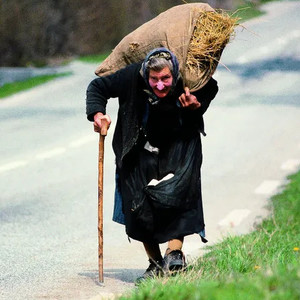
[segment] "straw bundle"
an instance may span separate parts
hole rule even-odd
[[[238,24],[239,18],[235,18],[222,11],[201,11],[195,25],[192,37],[188,49],[186,63],[186,67],[191,75],[197,75],[205,78],[205,77],[213,74],[219,62],[223,50],[234,34],[234,29]]]

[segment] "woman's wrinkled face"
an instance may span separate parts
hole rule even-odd
[[[172,87],[173,77],[171,72],[169,68],[168,67],[164,67],[161,71],[158,71],[150,70],[149,75],[149,84],[151,87],[155,95],[160,98],[167,96],[170,91]]]

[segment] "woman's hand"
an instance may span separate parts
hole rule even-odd
[[[107,128],[108,130],[109,128],[111,123],[111,119],[110,119],[109,115],[104,115],[100,112],[99,112],[94,115],[94,124],[93,122],[94,127],[94,131],[97,132],[101,133],[102,135],[106,135]]]
[[[185,87],[185,93],[182,93],[180,97],[179,98],[180,104],[181,102],[182,107],[187,108],[191,110],[195,110],[199,108],[201,105],[198,101],[195,95],[190,94],[190,91],[188,87]]]

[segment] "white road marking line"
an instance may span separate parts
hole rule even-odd
[[[246,56],[242,56],[238,58],[237,59],[237,63],[242,64],[246,64],[249,60]]]
[[[295,30],[292,31],[290,35],[291,35],[291,38],[296,38],[300,37],[300,30],[295,29]]]
[[[254,190],[255,194],[269,195],[273,194],[277,190],[280,185],[280,181],[276,180],[265,180]]]
[[[262,58],[261,57],[261,55],[264,55],[275,50],[276,51],[278,47],[278,46],[282,48],[281,51],[286,45],[286,44],[293,40],[300,37],[300,30],[295,30],[291,31],[288,35],[280,37],[271,42],[266,46],[264,46],[258,47],[255,51],[251,50],[246,53],[242,55],[236,59],[237,63],[242,64],[249,63],[247,62],[251,61]]]
[[[219,226],[224,227],[234,227],[239,225],[251,212],[250,210],[246,209],[238,209],[231,211],[226,217],[219,222],[218,223]]]
[[[291,159],[287,161],[282,164],[281,167],[282,170],[295,171],[300,167],[300,160],[296,159]]]
[[[276,43],[279,45],[284,45],[288,43],[288,40],[282,37],[280,37],[276,39]]]
[[[38,154],[33,158],[38,160],[42,160],[54,157],[62,154],[66,152],[68,148],[64,147],[58,147],[51,150],[41,153]],[[2,167],[0,164],[0,173],[1,173],[22,167],[29,164],[32,160],[19,160],[21,161],[16,161],[2,165]],[[95,134],[91,135],[85,136],[81,138],[70,143],[68,147],[73,148],[79,147],[85,144],[90,142],[97,141],[97,140],[99,136],[99,135]]]
[[[0,173],[3,172],[12,170],[17,168],[22,167],[28,164],[28,161],[17,161],[13,162],[0,166]]]
[[[69,144],[69,147],[74,148],[76,148],[93,141],[96,141],[99,135],[97,135],[96,133],[93,135],[85,136],[79,139],[74,141]]]
[[[264,55],[270,52],[273,48],[274,47],[262,46],[264,47],[256,48],[258,49],[254,52],[248,53],[247,55],[243,55],[237,58],[237,63],[241,64],[245,64],[249,62],[251,60],[259,59],[262,56],[260,55]],[[283,43],[282,40],[281,43]]]
[[[258,52],[262,54],[266,54],[270,52],[271,48],[266,46],[265,46],[258,48]]]
[[[66,148],[60,147],[59,148],[55,148],[49,151],[43,153],[37,154],[35,158],[39,160],[47,159],[61,154],[65,152],[66,150]]]

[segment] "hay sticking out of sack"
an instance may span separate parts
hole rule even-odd
[[[239,18],[235,18],[222,11],[215,12],[209,11],[202,11],[197,20],[187,53],[186,66],[191,74],[199,75],[204,73],[212,75],[214,72],[218,64],[223,50],[234,34],[234,29],[238,24]]]

